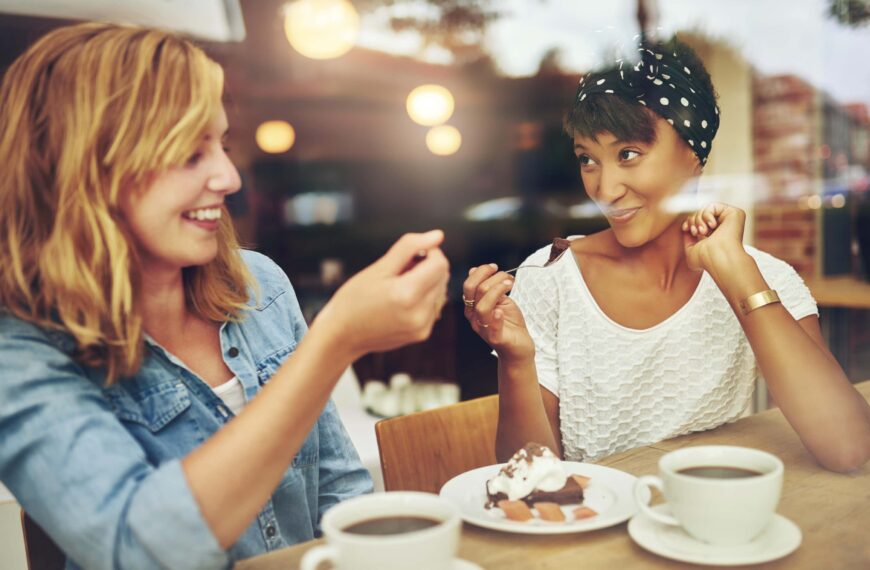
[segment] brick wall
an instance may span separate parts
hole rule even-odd
[[[816,251],[816,239],[818,228],[818,211],[810,208],[805,200],[783,201],[756,204],[754,212],[754,246],[788,262],[802,275],[808,277],[816,273],[815,255]]]
[[[753,149],[755,174],[761,178],[761,191],[754,208],[754,246],[788,262],[802,275],[811,276],[816,273],[816,241],[820,230],[818,212],[810,207],[814,203],[810,197],[818,194],[820,179],[820,127],[819,96],[814,87],[795,76],[782,76],[768,77],[756,74],[753,81]]]

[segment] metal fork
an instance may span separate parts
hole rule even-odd
[[[532,265],[530,264],[518,266],[514,268],[503,271],[509,274],[516,273],[519,269],[532,268],[545,268],[551,265],[560,259],[571,248],[566,248],[559,252],[556,256],[551,258],[543,265]]]

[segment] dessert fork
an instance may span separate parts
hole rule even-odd
[[[551,248],[547,262],[542,265],[527,264],[518,266],[514,268],[503,271],[509,274],[515,274],[519,269],[532,268],[545,268],[551,265],[560,259],[566,252],[570,250],[570,240],[563,238],[555,238]]]

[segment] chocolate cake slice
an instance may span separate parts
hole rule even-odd
[[[524,497],[517,499],[524,502],[531,507],[537,502],[550,502],[562,505],[582,503],[584,496],[583,489],[577,479],[572,476],[567,477],[565,485],[560,489],[552,492],[540,491],[535,491]],[[488,493],[488,505],[496,505],[499,501],[509,499],[505,493],[500,493],[492,494]]]
[[[548,259],[545,266],[550,264],[557,260],[570,246],[570,240],[558,237],[554,239],[554,240],[550,250]]]

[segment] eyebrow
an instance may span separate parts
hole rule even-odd
[[[633,141],[617,139],[607,145],[611,147],[616,146],[622,144],[629,144],[638,142],[640,141]],[[584,150],[588,150],[584,145],[575,142],[573,147],[575,150],[580,149]]]

